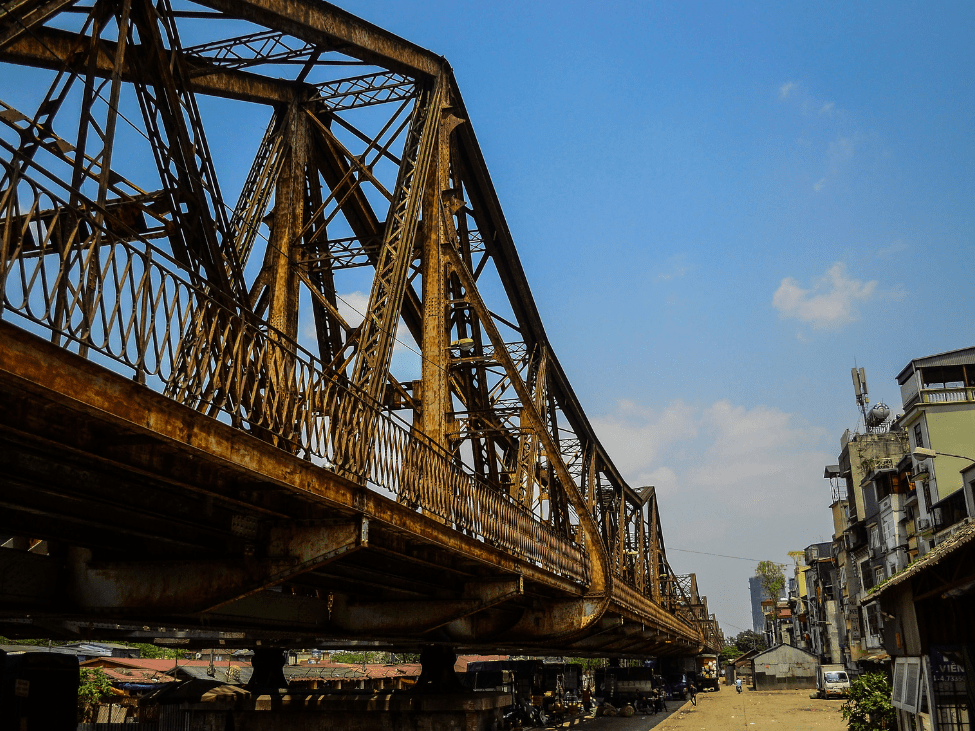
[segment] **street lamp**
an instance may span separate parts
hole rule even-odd
[[[940,452],[931,449],[920,447],[918,447],[913,450],[912,454],[915,459],[919,461],[927,459],[933,459],[939,456],[957,458],[966,460],[975,464],[975,458],[959,455]]]

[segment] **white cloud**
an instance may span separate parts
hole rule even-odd
[[[668,558],[676,573],[696,572],[701,590],[721,622],[750,628],[747,580],[754,571],[754,561],[713,558],[680,551],[697,551],[786,562],[788,550],[802,549],[812,543],[830,539],[829,491],[821,476],[823,465],[834,461],[830,454],[831,438],[825,429],[807,423],[799,416],[768,405],[741,406],[724,399],[702,407],[677,400],[655,411],[630,401],[620,402],[614,411],[592,420],[599,438],[630,486],[656,485]]]
[[[782,317],[794,318],[810,324],[816,329],[837,328],[859,319],[857,304],[871,299],[875,296],[878,282],[874,280],[865,282],[848,277],[844,263],[838,262],[831,266],[823,276],[814,281],[809,289],[804,289],[794,277],[784,277],[774,295],[772,303]]]
[[[834,102],[830,101],[825,103],[820,109],[820,113],[828,115],[833,113],[835,106]]]
[[[613,415],[594,420],[594,427],[605,445],[620,445],[611,451],[618,468],[625,474],[630,474],[641,480],[651,479],[647,470],[658,455],[657,450],[662,447],[669,448],[674,441],[691,438],[697,436],[697,426],[692,408],[679,399],[660,412],[653,412],[631,401],[624,400],[619,402]]]
[[[825,188],[827,181],[825,177],[815,183],[813,187],[816,192],[819,192]]]
[[[788,81],[790,82],[783,83],[779,88],[779,99],[786,99],[790,94],[797,86],[796,82]]]
[[[880,249],[876,252],[876,256],[878,259],[887,260],[896,258],[898,254],[905,252],[908,248],[907,243],[901,239],[897,239],[888,246]]]
[[[354,291],[349,293],[337,294],[337,308],[342,316],[351,327],[357,327],[363,320],[369,304],[369,293],[365,293],[360,291]]]

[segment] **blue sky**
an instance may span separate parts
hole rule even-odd
[[[759,559],[788,562],[787,552],[830,537],[829,492],[822,465],[835,462],[842,432],[858,423],[849,372],[854,363],[867,369],[872,399],[900,410],[895,375],[912,358],[974,344],[972,279],[975,198],[975,56],[971,42],[975,6],[970,2],[907,3],[459,2],[397,3],[349,0],[341,7],[448,58],[454,70],[552,344],[608,451],[633,486],[657,485],[671,564],[678,573],[695,572],[727,635],[751,626],[747,580]],[[252,156],[268,115],[240,113],[228,102],[199,99],[226,196],[234,201]],[[19,107],[42,87],[39,73],[24,69],[0,82],[1,98]],[[360,308],[366,295],[352,287],[343,299]],[[133,157],[115,161],[120,167],[151,164]]]
[[[866,368],[872,397],[900,410],[895,375],[911,358],[974,344],[971,277],[975,200],[975,56],[971,44],[975,7],[970,3],[590,3],[348,2],[343,7],[448,58],[455,72],[551,340],[611,455],[634,485],[657,484],[671,563],[678,572],[694,572],[727,634],[750,627],[747,581],[755,562],[698,555],[680,549],[790,562],[787,552],[830,537],[829,493],[822,466],[835,462],[841,433],[859,421],[849,373],[855,363]]]

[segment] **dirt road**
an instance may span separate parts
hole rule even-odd
[[[847,727],[840,713],[841,701],[809,699],[809,691],[782,691],[768,692],[745,690],[740,696],[731,688],[724,687],[721,691],[699,694],[696,708],[688,701],[679,706],[673,702],[669,703],[671,713],[648,716],[638,714],[630,718],[612,717],[589,719],[577,719],[560,727],[581,731],[646,731],[651,728],[660,731],[846,731]]]

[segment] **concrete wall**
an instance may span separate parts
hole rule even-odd
[[[812,677],[804,676],[771,676],[764,673],[756,672],[753,687],[757,690],[781,690],[804,689],[816,689],[816,678],[814,674]]]
[[[841,628],[839,624],[842,618],[839,601],[835,600],[830,600],[825,603],[825,611],[827,622],[827,627],[830,644],[830,661],[833,663],[843,663],[844,659],[840,646],[844,639],[844,635],[841,634]]]
[[[952,404],[928,408],[924,415],[930,444],[924,445],[940,452],[962,455],[975,455],[975,411],[970,404]],[[960,471],[972,464],[967,460],[940,456],[929,463],[934,469],[938,499],[942,499],[962,488]]]

